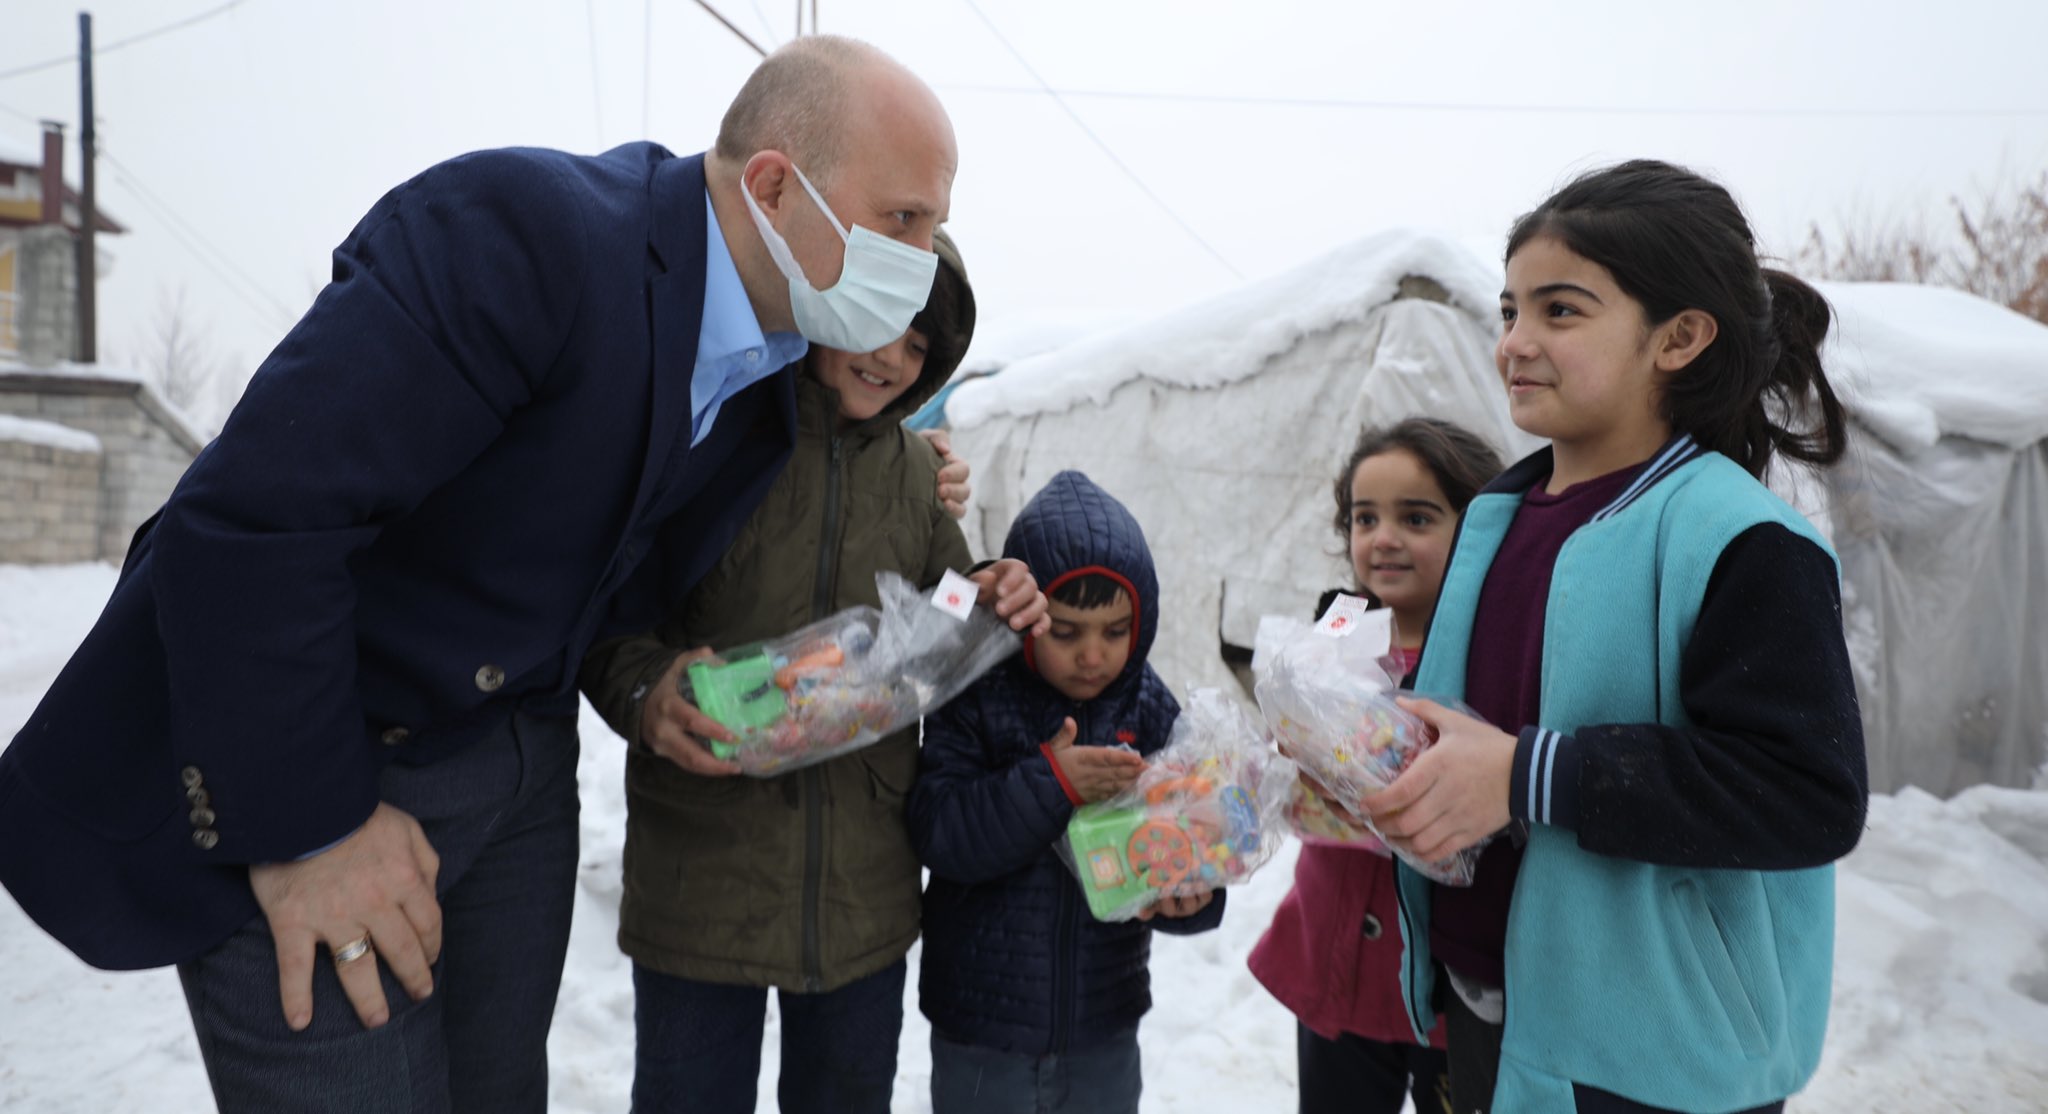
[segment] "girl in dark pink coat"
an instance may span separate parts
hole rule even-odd
[[[1248,961],[1254,976],[1296,1016],[1300,1114],[1399,1114],[1405,1096],[1412,1095],[1418,1114],[1449,1110],[1441,1019],[1425,1048],[1415,1044],[1400,987],[1401,943],[1391,861],[1383,852],[1313,843],[1302,847],[1292,888]],[[1394,612],[1397,649],[1411,669],[1427,631],[1460,515],[1478,490],[1500,470],[1500,456],[1482,440],[1459,426],[1433,419],[1411,418],[1392,426],[1366,430],[1334,483],[1337,533],[1347,540],[1358,595]],[[1318,613],[1337,595],[1325,593]]]

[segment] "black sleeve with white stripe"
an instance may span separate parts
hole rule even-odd
[[[1574,829],[1578,828],[1580,752],[1573,737],[1556,731],[1532,726],[1524,728],[1518,737],[1511,784],[1511,814],[1516,820]]]
[[[1861,724],[1841,621],[1835,564],[1819,547],[1776,524],[1764,524],[1737,537],[1718,561],[1680,666],[1681,699],[1694,726],[1683,728],[1654,724],[1593,724],[1568,735],[1535,727],[1525,728],[1517,743],[1509,809],[1517,819],[1574,829],[1582,849],[1662,865],[1738,869],[1799,869],[1833,862],[1854,847],[1862,830],[1868,792]]]

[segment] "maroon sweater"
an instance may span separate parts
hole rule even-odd
[[[1474,619],[1473,647],[1467,670],[1465,700],[1480,718],[1513,735],[1539,722],[1542,646],[1549,586],[1557,557],[1569,536],[1622,493],[1641,468],[1640,464],[1574,485],[1557,495],[1545,494],[1543,480],[1528,490],[1484,581]],[[1496,986],[1504,985],[1504,948],[1510,899],[1523,852],[1520,831],[1493,840],[1484,849],[1471,887],[1434,886],[1429,943],[1438,960],[1464,977]]]

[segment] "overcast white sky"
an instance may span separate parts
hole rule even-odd
[[[963,151],[951,222],[978,288],[986,338],[1048,318],[1154,313],[1275,272],[1390,224],[1424,224],[1485,244],[1575,170],[1638,154],[1670,158],[1713,173],[1737,190],[1769,247],[1789,254],[1812,221],[1939,212],[1947,196],[2048,169],[2048,88],[2039,51],[2048,38],[2048,5],[2036,0],[1782,0],[1387,3],[1365,0],[818,0],[821,29],[866,38],[894,53],[936,87],[953,115]],[[102,358],[136,359],[164,298],[184,290],[194,323],[246,375],[325,282],[330,250],[383,190],[439,159],[473,148],[527,143],[589,152],[647,136],[685,153],[703,148],[755,55],[689,0],[102,0],[93,8],[100,47],[227,6],[229,10],[96,59],[102,206],[133,231],[103,242],[117,262],[100,289]],[[17,148],[39,144],[36,119],[79,120],[75,66],[6,74],[77,51],[75,4],[12,0],[0,24],[0,136]],[[781,42],[795,27],[791,0],[712,0],[757,41]]]

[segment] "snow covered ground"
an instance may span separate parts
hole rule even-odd
[[[1912,790],[1872,800],[1869,832],[1840,872],[1834,1015],[1820,1075],[1791,1105],[1798,1114],[2048,1111],[2048,790],[1976,788],[1945,802]],[[86,968],[28,922],[11,901],[0,901],[0,1109],[62,1114],[204,1108],[208,1091],[172,972],[107,973]],[[1221,932],[1188,940],[1159,938],[1153,959],[1157,1006],[1143,1028],[1147,1109],[1159,1111],[1272,1111],[1293,1109],[1292,1021],[1245,972],[1244,959],[1289,883],[1292,847],[1232,897],[1230,916]],[[629,971],[613,945],[623,813],[620,745],[587,709],[582,767],[584,847],[575,931],[551,1045],[553,1109],[572,1112],[625,1110],[630,1082],[632,1031]],[[98,612],[115,576],[103,565],[0,568],[0,739],[11,737]],[[897,1080],[897,1110],[928,1111],[928,1028],[916,1011],[913,977]],[[771,1030],[759,1108],[772,1111],[777,1053]]]

